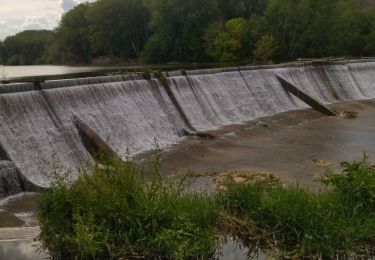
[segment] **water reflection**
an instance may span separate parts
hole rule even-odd
[[[266,255],[257,248],[251,249],[251,250],[243,245],[241,242],[232,238],[227,238],[223,243],[223,245],[220,250],[218,254],[217,260],[263,260],[268,259]]]
[[[0,258],[5,260],[9,259],[26,260],[36,260],[51,259],[47,252],[41,251],[40,247],[38,243],[32,240],[13,240],[9,241],[0,241]],[[270,259],[264,254],[260,251],[255,252],[247,248],[241,244],[242,243],[231,238],[225,240],[215,260],[261,260]]]
[[[40,249],[37,243],[32,240],[15,240],[11,241],[0,241],[0,259],[9,260],[13,259],[22,260],[36,260],[49,259],[49,255],[45,252],[40,252]]]

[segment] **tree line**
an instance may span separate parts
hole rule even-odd
[[[374,1],[369,0],[203,0],[99,0],[93,3],[80,4],[63,16],[59,25],[54,31],[25,31],[5,39],[0,45],[0,53],[1,63],[12,65],[49,63],[54,64],[114,63],[129,62],[162,63],[167,62],[220,62],[254,60],[261,64],[273,60],[279,61],[307,57],[348,56],[375,56],[375,14]]]

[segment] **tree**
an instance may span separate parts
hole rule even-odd
[[[367,56],[375,56],[375,8],[371,8],[373,9],[368,9],[364,11],[366,16],[367,33],[365,37],[365,48],[364,55]]]
[[[256,48],[254,51],[254,59],[259,62],[264,63],[264,64],[271,60],[271,59],[274,55],[277,48],[275,41],[273,37],[269,35],[265,35],[260,38],[260,39],[256,44]]]
[[[3,57],[5,56],[5,52],[4,48],[3,43],[4,42],[0,41],[0,64],[3,64],[4,63],[3,59],[4,59]]]
[[[206,43],[207,46],[207,50],[209,54],[214,60],[222,62],[231,61],[238,61],[243,58],[244,58],[247,53],[246,47],[249,47],[247,35],[248,31],[248,25],[247,21],[243,18],[235,18],[226,22],[226,23],[222,31],[218,31],[217,27],[212,27],[207,32],[206,39],[210,42]],[[216,33],[217,33],[216,37],[211,37]]]
[[[91,50],[95,56],[115,56],[124,59],[137,59],[149,36],[148,24],[149,20],[149,12],[145,5],[143,0],[99,0],[92,5],[88,13],[89,29],[89,35]]]
[[[151,21],[150,23],[151,29],[154,33],[146,45],[142,57],[147,62],[162,62],[174,60],[179,61],[201,61],[205,59],[204,40],[204,34],[207,27],[211,22],[215,20],[218,15],[218,9],[216,0],[148,0],[148,7],[151,13]]]
[[[217,0],[220,13],[222,17],[222,19],[227,20],[238,17],[242,17],[246,19],[250,18],[251,15],[255,14],[259,15],[263,14],[264,11],[267,5],[267,0]]]
[[[176,61],[184,62],[229,61],[247,60],[253,53],[258,61],[265,62],[271,58],[279,61],[305,57],[340,56],[368,56],[375,55],[375,0],[204,0],[98,0],[94,2],[79,5],[64,15],[55,33],[48,31],[27,31],[8,38],[0,45],[0,62],[11,64],[60,63],[71,64],[95,62],[99,60],[116,61],[127,61],[140,60],[150,63],[155,63]]]
[[[46,62],[46,56],[45,56],[47,48],[49,47],[53,40],[54,34],[52,31],[44,30],[28,30],[17,34],[13,36],[8,37],[4,40],[2,50],[2,59],[5,64],[12,65],[26,65],[41,64]]]
[[[62,18],[60,25],[57,29],[54,43],[50,46],[48,55],[51,62],[76,63],[89,62],[92,56],[90,51],[89,34],[89,23],[87,18],[87,14],[91,4],[80,4],[65,14]]]
[[[329,42],[331,32],[330,27],[333,22],[332,10],[338,0],[333,0],[329,1],[323,0],[269,0],[265,13],[261,16],[256,16],[252,17],[251,21],[254,25],[253,30],[255,37],[259,39],[264,35],[272,35],[278,44],[278,48],[275,54],[278,59],[286,59],[302,57],[317,57],[327,54],[327,45]]]

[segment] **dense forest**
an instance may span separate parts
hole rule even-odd
[[[254,61],[261,63],[295,59],[301,57],[350,56],[375,56],[375,10],[373,1],[365,0],[201,0],[99,0],[93,3],[80,4],[63,16],[59,26],[53,31],[25,31],[5,39],[0,45],[0,63],[11,65],[48,63],[55,64],[83,64],[93,63],[97,64],[135,62],[155,63],[172,62],[207,62]]]

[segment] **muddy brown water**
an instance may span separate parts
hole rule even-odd
[[[312,187],[317,184],[317,179],[328,171],[340,171],[340,162],[345,161],[362,160],[364,152],[368,155],[371,161],[375,162],[375,100],[355,102],[344,102],[330,106],[339,113],[348,112],[356,117],[349,120],[346,116],[334,117],[328,117],[310,109],[306,110],[291,111],[274,116],[260,119],[244,124],[225,127],[217,131],[210,132],[217,138],[209,139],[188,138],[162,152],[162,171],[169,175],[180,175],[190,171],[197,173],[198,178],[194,179],[193,190],[215,190],[214,178],[224,173],[228,175],[243,172],[252,174],[265,173],[271,173],[286,183],[299,183]],[[0,227],[10,227],[17,228],[0,232],[0,259],[45,259],[47,254],[37,254],[35,244],[30,238],[38,233],[36,217],[38,194],[32,193],[14,196],[0,201]],[[247,259],[246,252],[243,248],[239,249],[235,243],[227,243],[223,249],[223,256],[219,259]],[[150,156],[150,152],[136,157],[137,162],[148,163]],[[264,259],[265,255],[261,254],[254,259]],[[26,232],[28,236],[22,236]]]
[[[328,117],[310,109],[301,111],[292,111],[270,117],[257,120],[243,125],[229,126],[215,132],[210,133],[217,137],[211,140],[193,139],[188,139],[163,153],[162,167],[164,171],[173,174],[191,171],[201,175],[201,189],[205,189],[210,182],[206,180],[226,172],[227,174],[239,172],[258,173],[269,173],[273,174],[284,182],[314,185],[320,177],[329,171],[339,171],[341,162],[346,161],[361,160],[365,152],[370,159],[375,162],[375,100],[357,102],[345,102],[331,106],[334,110],[356,116],[351,119],[344,115],[337,117]]]

